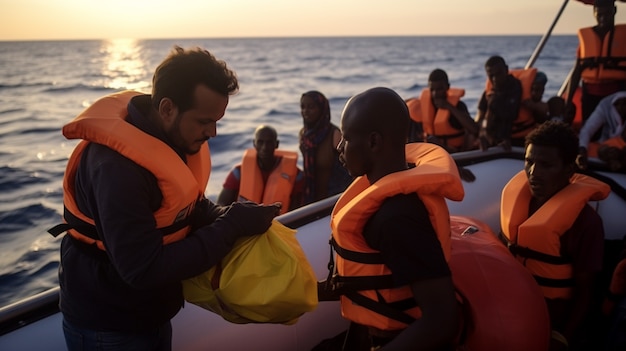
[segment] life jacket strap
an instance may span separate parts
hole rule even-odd
[[[362,276],[347,277],[338,275],[334,275],[331,280],[332,280],[333,290],[340,294],[345,294],[358,291],[367,290],[388,289],[397,287],[392,278],[392,275]]]
[[[379,302],[362,295],[358,293],[354,292],[345,295],[348,299],[361,306],[386,317],[407,324],[407,325],[413,323],[416,319],[403,311],[416,306],[417,305],[414,299],[406,299],[392,304]],[[413,302],[413,306],[408,308],[402,308],[410,305],[410,300]],[[396,307],[401,306],[400,309]]]
[[[335,238],[331,238],[331,245],[337,254],[343,258],[350,261],[355,262],[367,264],[383,264],[385,263],[381,254],[379,253],[366,253],[358,252],[350,250],[340,247],[334,239]]]
[[[74,229],[85,236],[97,241],[101,240],[98,234],[95,226],[83,220],[76,216],[64,207],[64,218],[66,222],[56,225],[46,231],[54,237],[57,237],[61,234],[66,232],[71,229]],[[179,221],[169,226],[159,229],[163,236],[165,236],[176,232],[184,228],[190,223],[190,219],[189,219]]]
[[[533,275],[534,278],[540,286],[546,287],[557,288],[569,288],[574,286],[574,280],[573,278],[565,279],[559,279],[547,278],[535,275]]]
[[[578,65],[583,69],[596,68],[602,66],[606,69],[626,71],[626,66],[619,64],[626,62],[626,57],[589,57],[585,58],[578,59]]]
[[[465,135],[465,132],[463,131],[460,132],[452,134],[444,134],[438,135],[440,134],[434,134],[432,135],[442,140],[443,141],[448,141],[446,140],[457,138]]]
[[[536,260],[550,264],[557,265],[571,264],[571,260],[566,258],[562,256],[556,256],[547,254],[525,247],[514,244],[509,244],[509,249],[514,256],[520,256],[528,259],[532,259]]]

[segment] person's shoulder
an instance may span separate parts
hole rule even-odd
[[[595,226],[602,224],[602,218],[592,206],[588,204],[585,204],[579,213],[577,217],[577,221],[581,221],[588,225]]]
[[[227,176],[227,178],[234,178],[238,180],[241,178],[241,164],[236,164],[238,165],[233,166],[229,172]]]
[[[468,110],[467,104],[464,101],[460,100],[457,103],[456,108],[459,109],[464,110]]]
[[[92,166],[101,167],[114,167],[119,170],[121,167],[130,168],[143,168],[134,161],[118,152],[104,145],[91,142],[85,151],[85,155]]]

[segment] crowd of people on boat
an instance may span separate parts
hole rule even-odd
[[[319,301],[340,299],[341,313],[352,325],[340,342],[340,350],[408,350],[418,345],[426,350],[455,350],[463,336],[449,260],[449,215],[445,199],[463,199],[462,172],[449,153],[476,149],[524,147],[525,167],[503,188],[501,241],[536,279],[545,300],[550,329],[547,340],[539,340],[544,350],[585,350],[589,346],[588,317],[599,311],[595,287],[604,259],[602,219],[587,202],[606,198],[610,190],[606,184],[575,172],[584,167],[596,141],[597,155],[613,169],[623,169],[626,113],[626,54],[614,54],[626,51],[626,26],[613,24],[616,8],[611,0],[597,0],[593,8],[599,24],[590,30],[581,29],[579,56],[568,94],[541,100],[548,75],[535,69],[511,70],[501,56],[491,56],[485,63],[487,82],[474,119],[463,101],[464,89],[451,87],[446,71],[433,69],[421,97],[405,100],[392,90],[379,86],[350,97],[342,114],[340,127],[331,123],[329,101],[320,91],[307,91],[299,98],[303,123],[299,136],[303,168],[297,166],[298,153],[279,149],[278,131],[266,124],[255,129],[253,143],[227,177],[216,204],[204,195],[210,171],[210,155],[206,141],[216,135],[216,123],[223,117],[231,95],[240,88],[236,75],[226,64],[202,48],[175,48],[154,72],[152,95],[123,91],[98,100],[62,129],[68,139],[83,139],[70,158],[64,180],[64,223],[50,232],[67,232],[62,241],[59,277],[63,329],[69,350],[98,349],[105,344],[112,350],[171,350],[171,319],[184,304],[180,281],[199,275],[217,264],[231,251],[238,239],[262,235],[279,214],[342,192],[331,216],[332,246],[337,254],[337,264],[329,264],[330,280],[319,283]],[[624,349],[625,271],[623,261],[615,271],[605,312],[615,318],[606,346]],[[576,128],[573,98],[579,78],[583,82],[580,129]],[[334,342],[319,344],[317,350],[332,349]]]

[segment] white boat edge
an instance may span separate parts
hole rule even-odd
[[[173,320],[173,349],[189,351],[211,348],[234,350],[304,350],[309,349],[325,338],[332,337],[346,328],[347,323],[340,315],[338,302],[323,302],[313,311],[302,316],[296,324],[290,326],[273,324],[234,324],[226,321],[218,315],[188,303]],[[495,233],[499,232],[499,211],[501,190],[512,176],[523,169],[523,148],[515,148],[509,153],[497,148],[493,148],[485,152],[474,151],[452,154],[457,163],[472,171],[476,177],[475,182],[464,182],[465,198],[460,202],[447,201],[451,214],[472,217],[487,223]],[[0,309],[0,350],[66,350],[61,325],[62,317],[58,309],[58,288],[54,288]],[[277,217],[282,223],[297,230],[297,237],[319,280],[326,278],[329,253],[328,240],[330,235],[329,216],[338,195]],[[613,191],[606,200],[590,203],[603,218],[607,245],[615,247],[622,245],[622,238],[626,233],[626,199],[622,197],[626,187],[626,174],[610,172],[597,160],[592,159],[590,164],[594,174],[611,183]]]

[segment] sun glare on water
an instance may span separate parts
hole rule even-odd
[[[101,52],[105,58],[103,63],[102,74],[105,79],[104,86],[108,88],[119,89],[126,89],[142,91],[149,87],[150,83],[145,78],[149,76],[147,66],[143,57],[142,47],[136,39],[111,39],[103,41]]]

